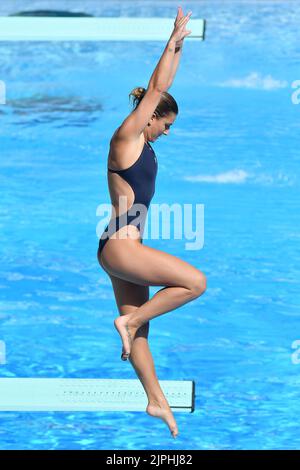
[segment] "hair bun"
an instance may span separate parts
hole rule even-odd
[[[176,102],[172,96],[168,92],[163,92],[161,98],[160,102],[154,112],[160,117],[166,116],[171,112],[177,115],[178,113],[178,106]],[[134,109],[135,110],[145,95],[147,90],[143,87],[135,87],[129,95],[129,102],[132,96]]]
[[[145,94],[146,93],[146,89],[142,87],[137,87],[133,89],[129,95],[129,100],[132,95],[133,98],[133,103],[135,107],[137,106]]]

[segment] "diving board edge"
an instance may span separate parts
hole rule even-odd
[[[140,381],[135,379],[88,379],[66,378],[1,378],[0,383],[0,411],[109,411],[145,411],[148,402],[146,394]],[[159,382],[172,411],[191,412],[195,411],[195,382],[190,380],[161,380]]]
[[[0,17],[0,41],[147,41],[164,41],[168,40],[174,27],[174,20],[171,18],[163,18],[151,17],[147,18],[135,17],[95,17],[91,18],[81,17],[37,17],[31,16],[17,17]],[[193,32],[184,39],[189,40],[205,40],[206,20],[202,19],[189,19],[189,29]]]

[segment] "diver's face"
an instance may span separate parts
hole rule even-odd
[[[168,135],[171,127],[175,120],[177,116],[175,113],[169,113],[168,115],[160,118],[156,118],[155,115],[150,121],[150,127],[149,125],[147,129],[148,135],[148,140],[153,142],[158,139],[161,135]]]

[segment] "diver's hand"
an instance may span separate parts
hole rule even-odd
[[[171,35],[171,39],[173,39],[176,43],[176,45],[181,45],[185,37],[189,35],[192,31],[187,30],[185,29],[186,25],[189,20],[192,13],[191,10],[185,17],[184,15],[181,7],[178,7],[178,10],[176,18],[174,22],[174,29]]]

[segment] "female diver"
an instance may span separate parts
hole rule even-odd
[[[168,135],[169,129],[178,114],[178,108],[175,100],[167,91],[172,84],[179,62],[184,38],[192,32],[184,29],[190,18],[191,11],[185,17],[179,6],[171,36],[149,82],[147,90],[137,87],[131,94],[134,98],[136,107],[115,132],[110,142],[110,150],[108,158],[108,183],[114,215],[100,238],[97,256],[99,263],[111,280],[120,316],[113,322],[123,342],[122,360],[129,359],[146,392],[148,400],[146,411],[149,415],[163,419],[174,438],[179,434],[175,419],[158,381],[148,343],[149,321],[158,316],[173,310],[202,295],[206,288],[206,278],[203,272],[177,257],[143,244],[142,236],[147,210],[154,193],[157,164],[155,153],[148,141],[153,142],[162,134]],[[150,299],[149,298],[149,286],[165,286]],[[137,217],[133,209],[137,205],[142,217]],[[121,199],[126,200],[128,204],[121,204]]]

